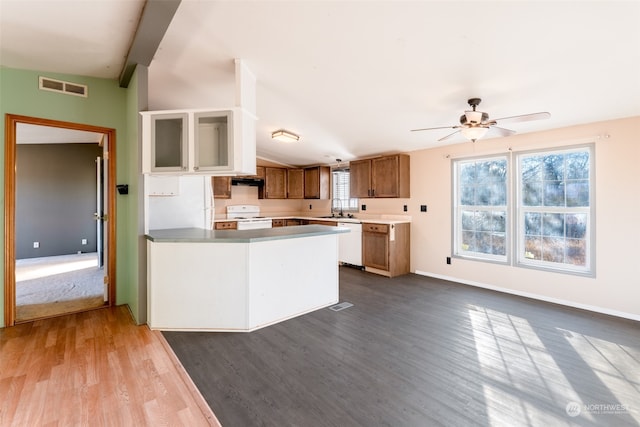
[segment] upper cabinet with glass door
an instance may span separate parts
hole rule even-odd
[[[150,146],[150,170],[154,172],[182,172],[187,170],[188,166],[188,121],[186,113],[178,113],[174,114],[159,114],[150,116],[151,123]]]
[[[142,112],[143,122],[142,130],[143,136],[143,174],[187,174],[230,175],[255,174],[255,117],[241,108],[220,110],[191,110]]]

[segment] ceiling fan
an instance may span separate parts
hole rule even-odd
[[[456,131],[439,139],[438,142],[446,140],[459,133],[473,142],[481,138],[491,129],[499,136],[508,136],[514,134],[515,131],[497,126],[497,124],[519,122],[546,119],[550,117],[550,113],[544,112],[513,116],[490,120],[488,114],[480,111],[476,111],[476,107],[480,104],[481,98],[470,98],[467,102],[472,107],[472,111],[465,111],[460,118],[460,125],[414,129],[411,132],[420,131],[442,129],[456,129]]]

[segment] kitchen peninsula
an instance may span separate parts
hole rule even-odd
[[[151,329],[172,330],[227,331],[247,332],[325,307],[338,302],[338,234],[349,232],[346,228],[315,225],[306,226],[249,230],[211,230],[195,228],[152,230],[146,235],[148,254],[148,324]]]

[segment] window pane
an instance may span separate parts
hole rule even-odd
[[[506,233],[492,233],[492,254],[497,255],[506,255]]]
[[[460,167],[460,186],[467,186],[476,183],[476,167],[475,163],[463,163]]]
[[[507,169],[507,157],[499,157],[468,161],[460,161],[455,163],[457,182],[457,186],[454,190],[456,199],[456,216],[458,220],[455,226],[455,252],[462,255],[467,254],[474,257],[485,257],[492,260],[501,259],[506,260],[507,231],[507,211],[506,207],[508,200]]]
[[[462,211],[462,219],[461,223],[462,227],[462,230],[474,230],[476,229],[475,222],[475,212],[471,211]]]
[[[538,236],[542,234],[542,216],[540,213],[536,213],[527,212],[525,215],[525,235],[534,235]]]
[[[463,232],[462,233],[462,250],[467,251],[476,252],[477,248],[475,244],[475,232],[471,231],[465,231]]]
[[[524,206],[542,206],[542,184],[541,180],[536,182],[528,182],[524,183],[523,187],[522,196],[522,202]]]
[[[567,182],[566,195],[566,206],[573,207],[585,207],[589,206],[589,180],[581,180],[577,181]]]
[[[566,158],[567,179],[571,180],[582,179],[588,180],[589,176],[589,152],[575,152],[573,153],[567,153]]]
[[[564,155],[548,155],[543,157],[543,179],[546,181],[559,181],[564,179]]]
[[[474,187],[468,186],[462,186],[460,192],[460,204],[469,206],[474,205],[474,200],[475,194]]]
[[[545,181],[544,186],[544,206],[565,206],[564,182],[562,181]]]
[[[580,266],[586,266],[586,250],[587,244],[586,240],[576,239],[566,239],[566,247],[565,262],[573,265]]]
[[[584,239],[586,236],[587,218],[587,214],[568,214],[566,217],[566,236],[570,238]]]
[[[535,157],[527,157],[522,160],[521,167],[521,178],[523,182],[527,182],[533,181],[537,182],[542,181],[542,162],[541,158]]]
[[[546,213],[543,215],[542,228],[543,232],[541,233],[545,236],[564,236],[564,214],[556,214]]]
[[[542,240],[542,256],[544,261],[559,263],[564,262],[564,239],[561,238],[545,237]]]
[[[520,242],[516,245],[519,249],[518,260],[529,265],[557,268],[561,270],[589,272],[588,268],[593,264],[589,257],[592,236],[589,231],[591,197],[591,148],[581,148],[534,154],[518,155],[519,173],[517,187],[520,193],[518,210],[521,227],[518,234]]]
[[[525,250],[524,257],[527,259],[538,260],[542,260],[542,241],[541,237],[525,237]]]

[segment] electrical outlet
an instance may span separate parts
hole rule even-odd
[[[423,212],[427,212],[427,205],[420,205],[420,211]]]
[[[446,257],[446,264],[450,265],[451,263],[451,257]]]
[[[403,206],[403,211],[406,212],[408,211],[408,206],[406,205]]]
[[[33,248],[39,248],[39,242],[33,242]]]
[[[83,245],[87,245],[87,239],[82,239],[81,244]]]
[[[309,210],[312,210],[312,204],[309,204]]]
[[[366,205],[364,204],[361,205],[361,210],[364,211],[366,211]]]

